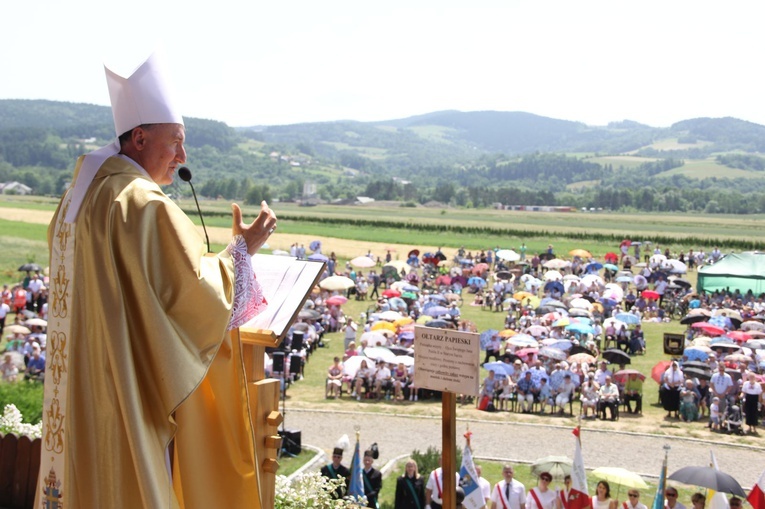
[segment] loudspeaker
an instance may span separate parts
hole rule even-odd
[[[272,355],[272,362],[273,360],[272,368],[272,372],[284,373],[285,357],[284,352],[274,352]]]
[[[282,448],[291,455],[298,455],[301,451],[301,430],[293,430],[286,429],[277,431],[282,438]]]
[[[300,374],[302,370],[301,371],[302,363],[302,359],[300,355],[294,354],[290,356],[290,374]]]
[[[664,333],[663,337],[663,341],[664,353],[668,355],[677,356],[682,356],[684,349],[684,345],[685,339],[683,334]]]
[[[304,334],[302,331],[294,331],[292,335],[291,350],[300,352],[303,348]]]

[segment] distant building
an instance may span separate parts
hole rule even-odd
[[[21,183],[14,181],[15,182],[0,183],[0,194],[28,195],[32,193],[32,188]]]

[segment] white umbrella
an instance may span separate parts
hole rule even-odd
[[[376,261],[371,258],[367,256],[359,256],[350,260],[350,264],[355,267],[362,268],[370,268],[376,266]]]
[[[543,267],[550,269],[556,269],[556,270],[565,268],[571,266],[571,263],[572,262],[556,258],[543,263]]]
[[[687,272],[687,268],[686,264],[678,260],[672,259],[666,261],[662,263],[662,268],[669,270],[670,273],[675,274],[684,274]]]
[[[496,251],[496,257],[501,260],[514,262],[520,260],[520,256],[521,255],[510,249],[504,249]]]
[[[365,355],[372,359],[373,359],[387,363],[396,363],[396,356],[390,349],[382,347],[371,347],[364,350]]]
[[[755,321],[747,321],[742,323],[740,329],[745,331],[749,331],[753,330],[758,331],[765,331],[765,324],[761,322]]]
[[[666,261],[667,261],[667,257],[661,254],[655,254],[650,257],[649,262],[652,266],[659,266]]]
[[[590,274],[583,276],[580,282],[587,287],[591,286],[593,283],[600,286],[604,285],[604,281],[602,277],[596,274]]]
[[[360,356],[356,355],[348,358],[343,364],[343,370],[346,375],[350,378],[354,378],[361,366],[362,361],[366,361],[367,367],[371,368],[375,368],[376,364],[374,360],[369,358],[365,356]]]
[[[547,281],[558,281],[563,279],[563,275],[559,272],[556,270],[548,270],[544,275],[544,280]]]
[[[330,276],[320,281],[319,286],[325,290],[336,291],[346,290],[355,286],[355,283],[350,278],[343,276],[339,276]]]
[[[370,331],[362,334],[358,341],[360,345],[362,341],[366,341],[368,346],[372,347],[380,345],[386,345],[388,342],[387,337],[380,331]]]
[[[395,361],[396,364],[404,364],[404,366],[409,367],[414,365],[414,357],[407,355],[397,355]]]
[[[564,282],[565,281],[576,281],[576,282],[580,281],[580,277],[576,275],[572,274],[568,274],[563,277]]]
[[[624,292],[622,288],[618,284],[614,283],[608,283],[605,288],[602,295],[605,298],[611,299],[620,302],[622,301],[624,296]]]
[[[583,298],[574,299],[569,303],[570,307],[588,310],[588,311],[592,309],[592,303],[587,300]]]
[[[394,321],[403,318],[403,315],[400,313],[395,311],[389,310],[390,311],[385,311],[378,314],[377,313],[377,317],[383,320],[390,321]]]
[[[627,324],[613,317],[610,317],[603,322],[603,326],[604,330],[610,326],[608,325],[613,325],[616,331],[620,330],[623,327],[628,328]]]
[[[24,323],[28,326],[36,326],[47,327],[48,322],[45,320],[38,318],[33,318],[28,320]]]

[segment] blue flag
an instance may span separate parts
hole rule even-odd
[[[460,486],[462,486],[465,495],[463,506],[468,509],[478,509],[484,507],[485,503],[480,486],[478,483],[478,477],[472,457],[472,453],[468,445],[466,445],[463,452],[461,469],[460,470]]]
[[[666,454],[663,463],[662,468],[656,494],[654,500],[653,505],[651,509],[664,509],[664,496],[666,480],[667,472],[667,459]]]
[[[363,478],[363,470],[358,436],[351,464],[351,469],[350,484],[348,488],[348,496],[358,503],[366,503],[366,502]]]

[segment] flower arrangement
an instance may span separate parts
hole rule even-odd
[[[31,439],[41,438],[42,434],[42,423],[33,424],[24,423],[22,414],[14,404],[6,404],[3,414],[0,418],[0,434],[15,434],[21,436],[26,436]]]
[[[316,472],[302,474],[291,482],[286,476],[276,476],[275,509],[301,509],[305,508],[322,509],[347,509],[359,507],[354,501],[333,499],[333,494],[338,487],[345,486],[344,478],[334,479],[329,479]]]

